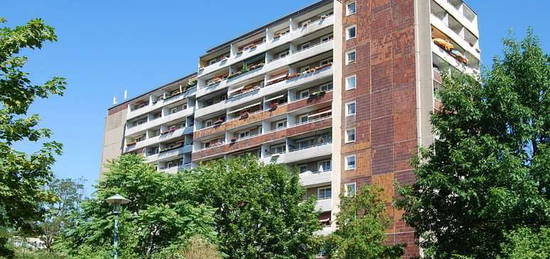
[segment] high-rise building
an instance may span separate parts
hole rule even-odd
[[[378,184],[384,188],[384,198],[389,202],[395,194],[394,183],[408,184],[415,180],[409,162],[420,146],[428,146],[433,140],[429,119],[430,114],[438,105],[433,93],[441,82],[441,71],[452,69],[479,75],[480,55],[477,16],[462,0],[324,0],[268,24],[209,50],[199,58],[199,68],[197,72],[110,108],[106,120],[103,162],[126,153],[142,153],[148,162],[156,165],[160,171],[171,173],[196,166],[205,161],[245,154],[253,154],[266,163],[282,163],[295,166],[300,170],[302,183],[311,195],[318,196],[317,208],[323,212],[320,219],[326,226],[324,232],[332,231],[340,194],[351,195],[363,184]],[[414,230],[404,224],[399,211],[389,208],[394,223],[388,231],[388,240],[397,243],[407,243],[406,257],[418,256],[419,251],[415,243]]]

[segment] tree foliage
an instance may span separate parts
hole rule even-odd
[[[221,251],[233,258],[308,258],[314,256],[317,252],[314,246],[313,233],[321,228],[315,208],[313,199],[304,200],[306,190],[299,184],[299,173],[283,165],[269,164],[264,164],[254,157],[241,158],[227,159],[212,162],[207,165],[196,168],[193,173],[197,186],[197,198],[202,202],[216,208],[216,227],[219,237]]]
[[[537,231],[526,227],[522,227],[506,235],[507,239],[506,243],[503,244],[503,253],[505,258],[516,259],[547,259],[550,255],[550,227],[544,227]]]
[[[52,196],[42,188],[52,179],[51,167],[55,160],[54,156],[60,154],[62,146],[56,142],[43,142],[39,151],[31,154],[27,154],[13,149],[13,144],[23,141],[37,142],[50,138],[52,134],[49,129],[38,129],[39,115],[27,115],[29,107],[37,98],[46,98],[52,95],[62,95],[66,84],[63,78],[55,77],[43,84],[32,84],[28,73],[21,70],[27,61],[26,57],[18,55],[24,49],[40,49],[45,42],[58,40],[53,28],[44,24],[41,19],[30,20],[26,25],[13,28],[5,27],[0,27],[0,232],[4,233],[9,229],[15,230],[22,234],[30,233],[34,231],[33,223],[42,217],[44,209],[40,206],[42,202],[52,200]],[[7,240],[6,236],[0,236],[0,254],[9,255],[4,246]],[[4,23],[4,19],[0,17],[0,26]]]
[[[400,190],[403,197],[399,204],[406,210],[405,220],[418,231],[422,238],[422,244],[429,256],[436,258],[448,258],[454,254],[477,258],[495,258],[502,255],[501,246],[506,240],[506,234],[521,227],[538,228],[550,224],[550,180],[550,58],[542,50],[536,37],[529,31],[527,37],[520,42],[509,38],[504,41],[504,59],[495,58],[493,68],[485,73],[481,80],[457,73],[446,74],[442,87],[437,93],[444,107],[432,114],[432,124],[437,138],[432,146],[422,151],[415,163],[416,183]]]
[[[154,254],[173,246],[179,246],[187,241],[191,236],[200,235],[215,241],[215,233],[213,227],[213,209],[205,205],[196,203],[186,198],[190,195],[188,184],[176,176],[157,172],[155,168],[145,163],[142,157],[135,155],[126,155],[108,165],[109,170],[103,177],[97,187],[97,191],[94,198],[82,203],[82,212],[76,215],[73,220],[75,227],[66,231],[62,244],[71,255],[80,255],[82,249],[88,247],[98,247],[108,251],[112,243],[114,215],[110,206],[105,202],[106,198],[119,193],[132,201],[125,206],[120,216],[120,242],[122,252],[126,254],[124,258],[131,257],[149,258]]]
[[[354,197],[341,197],[341,210],[337,216],[337,230],[328,238],[329,242],[329,253],[332,258],[350,259],[361,258],[368,259],[389,258],[400,258],[403,254],[403,245],[385,245],[386,235],[385,230],[391,225],[391,221],[386,211],[386,206],[384,202],[380,197],[382,190],[374,186],[368,185],[364,185]]]
[[[71,179],[57,179],[57,178],[47,185],[47,190],[55,196],[55,201],[45,204],[46,210],[45,218],[38,224],[41,230],[41,234],[40,238],[44,243],[45,248],[52,252],[53,250],[54,241],[59,238],[64,228],[65,229],[69,229],[72,227],[70,218],[72,214],[77,213],[80,209],[80,205],[83,200],[83,192],[84,186],[82,182]]]

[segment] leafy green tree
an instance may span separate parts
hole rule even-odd
[[[315,212],[314,201],[310,199],[305,200],[305,189],[299,184],[299,175],[297,171],[291,170],[284,165],[264,164],[253,157],[249,156],[238,158],[218,160],[197,168],[191,173],[196,182],[197,190],[197,199],[210,206],[216,208],[216,227],[219,237],[221,251],[231,258],[308,258],[314,256],[317,252],[314,248],[313,233],[321,228],[318,219],[318,213]]]
[[[385,245],[386,235],[385,230],[391,225],[391,221],[386,211],[386,206],[384,202],[380,197],[382,190],[374,186],[369,185],[365,185],[352,197],[341,196],[341,210],[337,216],[337,230],[328,237],[329,247],[329,253],[331,258],[351,259],[360,258],[368,259],[389,258],[400,258],[403,254],[403,245]]]
[[[493,68],[484,74],[480,81],[474,78],[456,73],[445,76],[442,87],[437,93],[444,107],[432,114],[432,124],[437,138],[432,146],[422,151],[415,163],[416,184],[400,189],[403,198],[399,203],[405,210],[405,220],[419,232],[422,244],[428,256],[435,258],[448,258],[455,254],[475,258],[495,258],[502,255],[501,243],[506,241],[506,233],[522,227],[537,229],[550,223],[550,102],[550,58],[541,48],[538,40],[530,30],[527,37],[520,42],[509,38],[504,41],[504,59],[495,58]]]
[[[503,246],[505,258],[516,259],[547,259],[550,255],[550,227],[543,227],[538,231],[524,227],[507,234],[507,242]]]
[[[55,201],[46,204],[46,212],[44,220],[39,222],[39,226],[41,230],[41,234],[40,239],[43,241],[45,248],[52,252],[53,250],[54,241],[58,238],[64,228],[71,228],[70,216],[75,213],[80,209],[80,205],[83,199],[83,194],[84,186],[81,181],[76,181],[72,179],[57,179],[57,178],[47,185],[47,190],[55,196]]]
[[[108,164],[108,171],[98,185],[94,198],[82,203],[82,212],[73,219],[76,227],[65,232],[63,243],[68,250],[69,254],[78,255],[80,249],[88,247],[98,247],[109,248],[112,242],[114,217],[111,207],[105,202],[106,198],[118,193],[132,201],[125,206],[120,216],[120,241],[122,253],[126,253],[125,259],[129,257],[150,258],[154,254],[172,246],[178,246],[185,243],[191,237],[195,235],[201,235],[212,241],[216,240],[214,229],[213,209],[207,206],[190,201],[189,189],[186,182],[178,181],[176,176],[157,172],[155,168],[145,163],[142,157],[135,155],[126,155]]]
[[[27,63],[27,58],[18,54],[25,49],[40,49],[45,42],[58,40],[53,28],[44,24],[41,19],[30,20],[26,25],[13,28],[5,27],[0,27],[0,233],[5,233],[10,229],[15,230],[22,235],[34,232],[34,222],[39,221],[44,213],[41,203],[53,199],[42,187],[52,179],[51,167],[55,160],[55,156],[61,153],[62,145],[56,142],[43,142],[39,151],[31,154],[27,154],[13,149],[13,144],[23,141],[37,142],[49,139],[53,133],[48,129],[37,129],[39,115],[27,115],[29,107],[37,98],[46,98],[52,95],[62,95],[66,84],[63,78],[55,77],[43,84],[33,84],[29,78],[29,74],[22,71],[23,66]],[[0,235],[0,255],[9,256],[13,255],[5,247],[8,238],[4,235]],[[4,23],[4,19],[0,17],[0,26]]]

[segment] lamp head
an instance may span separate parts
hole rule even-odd
[[[124,205],[129,203],[131,201],[118,194],[115,195],[110,197],[106,199],[107,203],[117,206],[118,205]]]

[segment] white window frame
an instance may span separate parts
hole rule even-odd
[[[213,119],[209,119],[205,121],[204,122],[204,127],[207,128],[213,126],[213,121],[214,123]]]
[[[322,91],[324,91],[328,92],[333,90],[333,86],[332,82],[327,83],[323,84],[320,86],[320,90]]]
[[[357,186],[356,182],[352,182],[354,183],[349,183],[345,184],[345,197],[354,197],[357,192]],[[350,193],[350,187],[353,187],[353,193]]]
[[[356,115],[357,109],[356,101],[351,101],[353,102],[349,102],[344,105],[346,105],[345,107],[346,117],[351,116],[352,116]],[[353,113],[351,113],[350,105],[353,105],[354,108]]]
[[[298,123],[300,124],[307,123],[309,120],[309,116],[308,114],[305,114],[298,116]],[[306,118],[306,120],[304,121],[302,121],[302,118]]]
[[[349,40],[357,38],[357,27],[356,25],[352,25],[347,27],[346,28],[346,40]],[[354,35],[352,36],[351,37],[350,33],[353,28],[354,32]]]
[[[345,90],[351,90],[356,89],[357,85],[357,77],[356,75],[352,75],[347,77],[346,76],[345,86]],[[353,79],[353,87],[350,83],[350,80]]]
[[[357,58],[357,54],[355,49],[349,51],[348,52],[347,50],[345,58],[346,60],[346,65],[352,64],[356,63]],[[352,54],[354,54],[354,60],[350,60],[350,54],[354,53]]]
[[[347,134],[345,134],[346,136],[345,143],[352,143],[356,142],[356,129],[354,128],[349,128],[351,129],[347,129],[345,133]],[[350,131],[353,131],[353,139],[350,139],[351,133],[350,135]]]
[[[357,6],[355,1],[353,1],[346,4],[346,16],[350,16],[356,14],[357,10]],[[354,5],[352,6],[354,6],[353,10],[350,9],[350,6]]]
[[[318,167],[320,172],[327,172],[332,171],[332,161],[330,160],[323,160],[318,163]],[[327,169],[323,168],[323,164],[326,163],[328,163],[328,167],[330,168]]]
[[[332,198],[332,192],[331,187],[321,187],[317,189],[317,196],[318,200],[327,200]],[[328,190],[326,189],[330,189],[331,195],[331,197],[327,198],[326,197],[322,198],[320,196],[321,190]]]
[[[350,155],[345,157],[345,170],[355,170],[357,167],[357,158],[355,154],[354,155]],[[350,159],[353,158],[353,161],[354,163],[352,167],[349,163],[349,159]]]
[[[299,91],[298,96],[299,94],[299,100],[304,99],[309,97],[309,89],[307,89]],[[306,96],[301,95],[304,93],[307,93]]]

